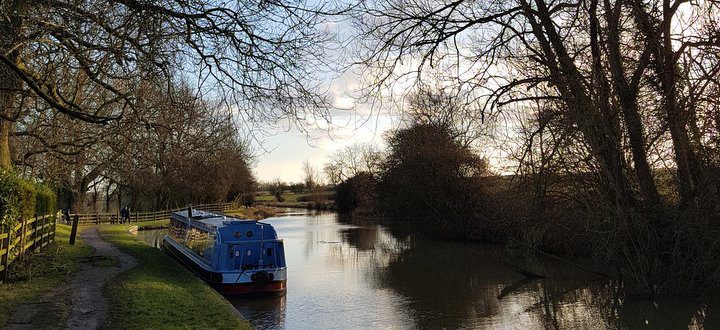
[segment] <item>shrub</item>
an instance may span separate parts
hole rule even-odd
[[[434,236],[450,239],[461,239],[491,241],[496,239],[496,226],[490,222],[492,210],[479,179],[488,172],[487,161],[478,155],[458,138],[458,133],[446,125],[432,124],[416,124],[408,128],[396,131],[388,138],[389,152],[383,164],[375,190],[377,210],[387,219],[397,225],[404,226],[409,225]]]
[[[10,170],[4,169],[0,169],[0,227],[14,225],[19,218],[28,218],[32,217],[36,214],[48,214],[52,212],[56,209],[57,199],[55,194],[52,189],[43,184],[35,183],[34,181],[22,179]]]
[[[9,170],[4,169],[0,169],[0,227],[5,227],[14,225],[21,212],[19,208],[20,203],[19,178],[14,173]]]
[[[57,208],[57,197],[53,190],[48,186],[44,184],[36,184],[36,196],[35,213],[42,215],[49,214],[55,212]]]
[[[33,217],[35,213],[36,199],[36,185],[34,182],[20,179],[18,179],[18,186],[20,194],[19,209],[20,207],[20,217],[25,218],[29,218]]]
[[[338,211],[344,213],[349,213],[358,210],[369,209],[373,206],[374,198],[375,180],[372,174],[365,172],[361,172],[339,184],[336,189],[335,200]]]
[[[274,195],[275,199],[279,202],[281,203],[285,201],[285,198],[283,196],[281,191],[276,191]]]

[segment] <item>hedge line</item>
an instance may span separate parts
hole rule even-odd
[[[57,198],[55,194],[51,188],[44,184],[22,178],[12,171],[5,169],[0,169],[0,227],[14,225],[19,218],[28,218],[38,214],[48,214],[56,210]]]

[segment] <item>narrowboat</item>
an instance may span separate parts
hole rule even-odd
[[[189,209],[171,213],[170,233],[163,237],[162,249],[178,260],[221,293],[229,295],[264,295],[281,294],[286,291],[286,277],[287,273],[284,253],[283,240],[279,239],[272,225],[255,220],[243,220],[219,214],[188,208]]]

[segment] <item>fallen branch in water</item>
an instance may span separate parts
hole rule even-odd
[[[521,268],[518,266],[502,260],[500,260],[500,263],[523,275],[524,276],[531,279],[541,279],[545,278],[545,275],[543,274],[534,273],[525,269]]]

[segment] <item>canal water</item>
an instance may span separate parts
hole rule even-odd
[[[398,236],[379,225],[357,225],[342,222],[335,213],[302,212],[262,220],[273,225],[285,243],[288,270],[287,295],[277,297],[244,299],[228,298],[238,311],[258,329],[356,329],[360,328],[405,329],[454,329],[458,328],[479,329],[579,328],[584,329],[621,328],[675,329],[720,327],[720,301],[700,298],[676,299],[669,301],[650,301],[625,298],[616,284],[606,281],[586,278],[575,269],[546,261],[533,265],[552,279],[538,280],[527,279],[508,267],[507,251],[497,246],[439,241]],[[157,247],[162,231],[140,231],[138,236]]]

